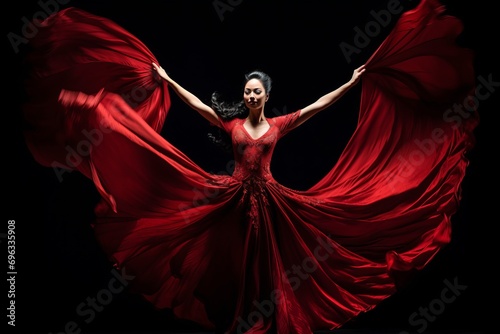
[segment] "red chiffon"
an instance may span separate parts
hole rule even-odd
[[[44,165],[64,164],[71,150],[77,152],[83,143],[89,143],[87,153],[79,156],[82,161],[69,166],[90,177],[104,199],[96,209],[95,233],[102,247],[116,266],[135,276],[129,287],[159,308],[169,308],[180,318],[194,321],[207,328],[236,333],[310,333],[315,330],[338,328],[360,313],[371,309],[395,292],[395,272],[422,268],[451,240],[451,215],[457,211],[460,200],[460,188],[468,162],[466,154],[474,145],[473,131],[479,119],[471,103],[475,84],[472,53],[456,45],[455,39],[462,30],[461,22],[454,17],[445,15],[439,1],[424,0],[414,9],[403,14],[389,35],[366,63],[366,72],[362,79],[361,102],[357,127],[339,160],[319,182],[306,191],[291,190],[274,180],[269,168],[274,147],[279,139],[293,128],[300,111],[268,119],[271,129],[255,140],[245,130],[240,119],[221,122],[220,126],[232,136],[236,166],[233,175],[217,175],[206,172],[158,133],[170,106],[167,86],[157,82],[151,73],[151,62],[156,59],[136,38],[111,22],[74,8],[67,9],[52,16],[41,31],[29,60],[36,75],[29,82],[32,102],[26,105],[24,117],[32,127],[26,134],[27,143],[35,158]],[[138,104],[123,98],[132,89],[149,92]],[[41,51],[53,49],[49,59]]]
[[[161,130],[167,113],[170,107],[170,96],[165,83],[159,84],[152,74],[151,63],[157,60],[147,47],[133,35],[112,21],[96,16],[75,8],[69,8],[47,18],[43,23],[36,24],[40,27],[35,38],[30,41],[25,63],[30,75],[25,84],[28,100],[24,110],[24,117],[27,122],[27,128],[25,132],[26,141],[36,160],[42,164],[56,168],[72,169],[79,165],[77,169],[86,169],[85,161],[79,157],[86,155],[86,145],[80,145],[75,152],[65,145],[68,137],[73,135],[66,132],[64,123],[69,121],[65,118],[64,109],[57,101],[61,89],[80,91],[89,94],[95,94],[102,89],[119,94],[156,131]],[[93,144],[100,139],[98,131],[86,127],[85,120],[75,121],[86,136],[85,140]],[[76,113],[71,117],[76,118],[81,117]]]

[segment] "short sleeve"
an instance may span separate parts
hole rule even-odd
[[[219,115],[219,122],[218,127],[222,129],[227,133],[230,134],[235,125],[238,118],[228,119],[230,120],[225,120],[221,117]]]
[[[287,114],[275,117],[272,118],[272,119],[274,123],[279,129],[280,133],[280,137],[284,136],[286,134],[291,130],[292,130],[300,114],[301,110],[297,110],[297,111]]]

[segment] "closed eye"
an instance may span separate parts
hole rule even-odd
[[[257,94],[261,94],[262,92],[262,90],[260,89],[254,89],[254,93]],[[250,94],[252,91],[249,89],[247,89],[243,92],[246,94]]]

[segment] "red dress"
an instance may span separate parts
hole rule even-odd
[[[111,22],[74,8],[67,9],[51,16],[38,36],[29,60],[36,73],[27,83],[32,93],[23,115],[32,127],[24,133],[32,154],[42,165],[77,169],[92,180],[104,200],[96,207],[95,235],[115,266],[134,277],[128,286],[158,308],[170,308],[179,318],[194,321],[207,328],[234,333],[311,333],[315,330],[338,328],[357,315],[371,309],[396,291],[395,273],[422,268],[451,240],[451,217],[457,210],[460,200],[460,188],[468,162],[466,154],[474,145],[473,131],[479,120],[474,107],[470,104],[475,82],[471,52],[456,45],[455,40],[462,28],[460,20],[444,14],[439,2],[430,0],[403,14],[389,35],[366,63],[357,128],[337,162],[323,178],[308,190],[298,191],[279,184],[269,170],[276,142],[293,128],[300,111],[268,119],[270,129],[259,138],[252,138],[242,125],[243,120],[221,121],[220,126],[231,136],[236,167],[232,175],[217,175],[206,172],[158,133],[170,106],[167,85],[155,80],[151,67],[154,56],[133,36]],[[63,52],[54,54],[48,60],[41,50],[58,45]],[[75,75],[88,75],[91,68],[97,79],[81,82]],[[130,89],[142,92],[141,99],[130,101]]]

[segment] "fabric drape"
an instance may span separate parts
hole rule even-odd
[[[354,132],[335,165],[321,180],[304,192],[288,188],[275,181],[269,169],[275,144],[293,128],[301,110],[268,119],[270,128],[262,137],[252,138],[245,130],[242,120],[221,121],[220,127],[231,136],[236,164],[233,175],[215,175],[204,170],[159,134],[170,107],[168,88],[152,71],[153,54],[137,38],[111,21],[71,7],[47,18],[26,59],[31,75],[26,82],[28,99],[23,110],[28,127],[24,134],[29,148],[36,160],[47,167],[76,169],[92,180],[103,199],[95,209],[96,220],[92,222],[97,239],[112,262],[135,277],[129,286],[159,309],[170,308],[178,318],[194,321],[207,328],[232,333],[311,333],[315,330],[337,328],[361,313],[369,310],[396,292],[396,273],[423,268],[451,240],[452,218],[460,205],[461,185],[468,165],[467,152],[474,147],[473,131],[479,119],[472,103],[475,83],[472,52],[455,43],[463,28],[459,19],[449,15],[438,1],[423,0],[413,9],[403,13],[391,32],[368,60],[362,82],[358,123]]]

